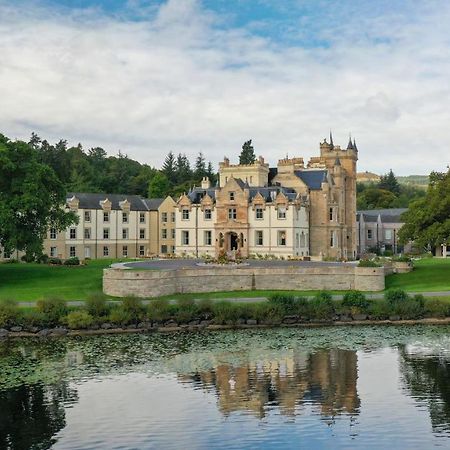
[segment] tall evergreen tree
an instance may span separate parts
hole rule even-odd
[[[393,169],[391,169],[388,174],[382,175],[378,184],[378,188],[381,189],[387,190],[393,193],[397,196],[400,194],[400,186],[392,170]]]
[[[192,179],[192,172],[190,167],[190,163],[188,159],[185,154],[178,153],[176,161],[176,184],[181,184]]]
[[[172,183],[176,183],[176,160],[173,152],[171,150],[167,155],[163,163],[161,170],[169,181]]]
[[[194,174],[196,179],[199,180],[205,176],[207,175],[206,165],[206,161],[204,156],[202,152],[199,152],[195,163],[195,170]]]
[[[243,144],[241,153],[239,157],[239,163],[242,164],[253,164],[256,160],[256,156],[254,151],[254,147],[252,145],[252,140],[250,139],[251,140],[247,141]]]

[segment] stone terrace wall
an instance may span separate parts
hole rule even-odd
[[[130,270],[118,268],[110,269],[104,269],[103,280],[103,291],[108,295],[120,297],[133,295],[144,298],[161,296],[177,293],[193,293],[241,290],[344,290],[355,289],[363,291],[379,291],[385,288],[384,268],[368,268],[345,265],[341,266],[303,267],[238,267],[191,268],[172,270]]]

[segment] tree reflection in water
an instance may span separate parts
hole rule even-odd
[[[238,411],[250,412],[260,418],[264,417],[268,408],[276,405],[284,416],[294,416],[301,413],[302,408],[308,403],[323,416],[330,417],[343,413],[353,415],[359,414],[360,400],[357,393],[357,356],[355,351],[333,349],[319,351],[309,354],[293,351],[291,355],[286,355],[282,358],[262,359],[238,365],[227,363],[219,363],[213,368],[189,374],[179,374],[179,378],[185,382],[192,382],[199,386],[217,392],[219,410],[225,415]]]
[[[424,355],[419,352],[409,353],[406,346],[400,346],[400,371],[406,387],[411,393],[412,397],[421,403],[425,403],[429,409],[432,428],[434,432],[450,431],[450,363],[449,359],[444,357]]]

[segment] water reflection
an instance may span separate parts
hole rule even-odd
[[[420,353],[409,353],[406,346],[400,347],[400,369],[405,385],[415,399],[421,404],[425,404],[429,410],[432,428],[434,432],[448,431],[450,428],[450,361],[442,356],[430,355],[424,355]]]
[[[115,336],[44,341],[13,341],[0,343],[0,448],[10,449],[85,448],[142,448],[177,447],[181,435],[198,444],[197,448],[225,447],[226,439],[244,432],[252,436],[252,441],[235,442],[235,448],[254,447],[292,447],[301,440],[304,448],[323,448],[327,445],[311,445],[314,439],[333,439],[332,448],[349,448],[352,439],[359,439],[359,445],[368,448],[429,448],[435,444],[434,436],[448,437],[450,433],[450,328],[365,327],[348,329],[286,330],[262,330],[257,332],[185,333],[166,335]],[[389,377],[370,377],[375,365],[389,369]],[[395,433],[397,447],[391,444]]]
[[[179,379],[184,382],[189,381],[208,390],[214,389],[218,398],[218,408],[225,415],[238,411],[247,411],[260,418],[265,417],[268,407],[278,407],[281,414],[291,416],[301,413],[303,404],[308,403],[313,405],[315,412],[328,417],[343,413],[358,414],[360,402],[357,392],[357,356],[355,351],[333,349],[317,351],[311,354],[295,351],[281,358],[258,359],[238,365],[220,363],[207,370],[197,371],[191,374],[180,374]]]

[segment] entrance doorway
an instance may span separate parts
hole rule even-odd
[[[238,236],[236,233],[232,232],[230,233],[229,234],[229,250],[233,251],[234,250],[238,250]]]

